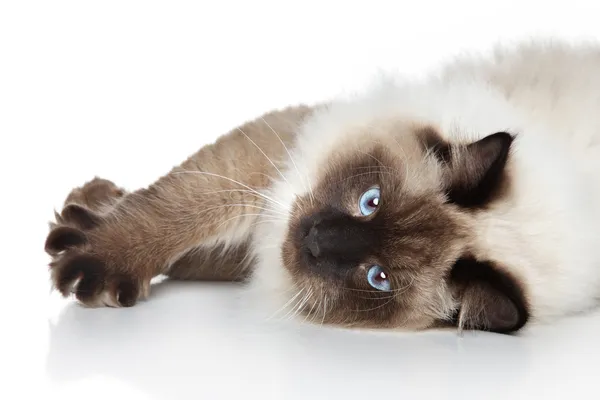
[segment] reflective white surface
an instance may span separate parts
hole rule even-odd
[[[243,395],[251,398],[288,399],[373,398],[379,393],[396,393],[395,398],[447,398],[457,399],[506,398],[596,398],[600,331],[600,315],[574,319],[549,327],[533,329],[519,337],[467,333],[461,337],[451,331],[418,333],[357,332],[260,319],[248,314],[238,300],[241,289],[229,284],[179,283],[168,282],[155,287],[153,299],[130,309],[85,309],[71,302],[61,305],[59,313],[41,331],[22,335],[47,344],[31,354],[31,362],[17,379],[23,379],[27,389],[38,392],[40,385],[59,398],[77,398],[83,393],[96,399],[109,397],[160,399],[183,398],[233,399]]]
[[[276,106],[320,100],[365,81],[379,68],[420,74],[448,55],[464,49],[480,49],[501,38],[509,39],[542,32],[569,37],[600,36],[600,5],[593,1],[536,2],[508,1],[489,3],[469,1],[365,2],[350,7],[349,2],[194,2],[102,1],[0,2],[0,166],[3,214],[0,238],[2,269],[0,344],[0,399],[108,399],[298,399],[437,398],[466,399],[599,398],[600,313],[562,321],[552,326],[534,328],[517,337],[467,332],[462,338],[452,331],[411,334],[346,331],[260,318],[249,312],[240,299],[240,287],[227,284],[162,282],[154,287],[150,300],[130,309],[86,309],[49,291],[47,256],[42,251],[49,218],[71,188],[98,174],[130,189],[146,185],[206,143],[245,120]]]

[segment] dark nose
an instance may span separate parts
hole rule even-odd
[[[317,258],[320,254],[320,250],[318,241],[319,241],[318,235],[318,231],[316,226],[312,226],[308,234],[305,239],[305,245],[312,255],[313,257]]]
[[[360,262],[373,248],[374,235],[369,230],[366,224],[344,214],[334,213],[319,213],[305,221],[304,236],[302,244],[307,252],[313,257],[311,262],[316,263],[324,261],[338,265],[350,262]]]

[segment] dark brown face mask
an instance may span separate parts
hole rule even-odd
[[[487,260],[477,260],[465,253],[468,233],[463,217],[484,208],[503,195],[508,184],[505,169],[513,139],[509,133],[499,132],[469,144],[451,144],[443,142],[435,133],[426,137],[424,150],[434,155],[441,170],[436,179],[416,191],[411,189],[404,176],[407,167],[392,149],[377,146],[350,160],[333,163],[330,171],[325,174],[316,190],[316,198],[298,203],[298,210],[291,219],[287,238],[282,251],[285,266],[299,285],[315,287],[337,300],[329,303],[328,316],[332,324],[346,322],[373,327],[431,326],[450,312],[446,307],[460,307],[450,323],[463,329],[487,330],[508,333],[519,329],[527,322],[528,314],[524,295],[516,280],[498,265]],[[374,187],[380,190],[381,199],[367,206],[375,209],[372,214],[360,214],[362,196]],[[420,154],[412,159],[424,157]]]

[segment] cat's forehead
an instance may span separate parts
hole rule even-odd
[[[418,196],[438,191],[442,172],[435,157],[431,153],[432,145],[442,139],[434,127],[398,122],[389,123],[366,127],[356,128],[348,132],[346,140],[324,153],[314,167],[313,178],[318,189],[339,192],[363,189],[377,179],[381,184],[388,185],[388,189],[403,190]]]

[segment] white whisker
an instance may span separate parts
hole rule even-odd
[[[383,174],[394,175],[390,172],[384,171],[379,171],[377,172],[369,172],[357,174],[355,174],[340,180],[335,183],[337,183],[344,182],[348,180],[362,176],[373,175],[379,173],[379,174]]]
[[[323,315],[321,323],[321,325],[324,325],[325,320],[327,312],[327,296],[325,293],[323,296]]]
[[[258,150],[262,153],[269,162],[276,170],[284,181],[289,185],[293,192],[293,187],[289,182],[281,171],[267,154],[263,151],[261,147],[252,140],[241,128],[237,128],[237,130],[243,134]]]
[[[286,309],[297,297],[301,295],[301,293],[306,289],[302,288],[293,296],[293,297],[280,308],[265,320],[270,320],[282,311]]]
[[[270,124],[266,121],[264,117],[261,117],[263,122],[268,126],[271,131],[275,134],[283,146],[299,177],[306,191],[306,187],[295,161],[290,152],[288,148],[284,142],[281,137]]]
[[[288,207],[282,203],[254,189],[249,186],[242,183],[234,179],[221,175],[203,171],[177,171],[172,174],[181,174],[185,173],[196,174],[211,176],[224,179],[241,186],[249,190],[257,195],[282,207],[284,210],[289,211]]]
[[[295,309],[297,308],[299,304],[301,304],[304,298],[305,297],[302,297],[296,302],[295,303],[291,309],[282,317],[282,321],[283,319],[287,320],[291,319],[295,314],[294,313]],[[303,288],[303,292],[305,289],[306,288]]]
[[[221,205],[201,210],[202,212],[206,212],[218,209],[224,208],[237,207],[244,208],[246,207],[250,208],[259,209],[268,212],[276,213],[283,216],[287,216],[288,214],[283,212],[272,209],[266,207],[262,207],[257,205],[247,204],[223,204]]]
[[[256,216],[261,216],[265,214],[257,213],[250,213],[248,214],[243,214],[232,217],[227,219],[217,226],[216,230],[218,230],[226,223],[238,218]]]
[[[311,287],[309,290],[303,298],[299,305],[295,307],[295,311],[289,319],[293,319],[300,314],[303,308],[306,304],[312,295],[313,291]]]

